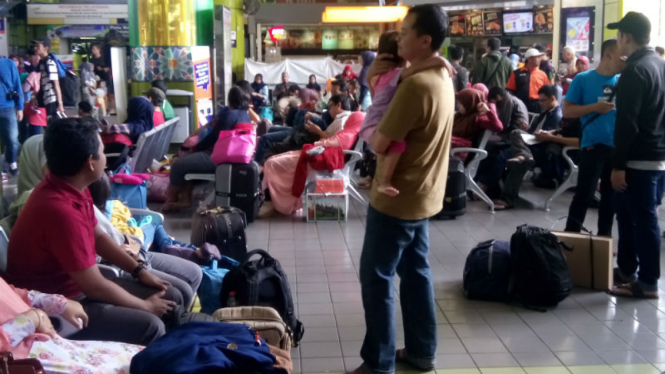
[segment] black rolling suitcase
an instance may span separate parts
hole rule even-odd
[[[263,201],[259,175],[259,167],[257,163],[253,161],[248,164],[221,164],[217,166],[216,173],[216,206],[234,207],[244,211],[248,222],[253,222],[257,215]]]
[[[245,259],[247,252],[245,229],[247,223],[245,215],[240,209],[225,207],[218,207],[214,209],[197,212],[192,216],[192,227],[190,241],[193,245],[200,247],[205,243],[216,245],[222,255],[227,256],[237,261],[242,261]]]
[[[466,213],[466,181],[464,173],[464,166],[462,161],[455,157],[450,157],[448,173],[443,207],[442,211],[434,218],[443,219],[453,219]]]

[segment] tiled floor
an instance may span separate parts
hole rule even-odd
[[[566,215],[571,193],[558,199],[549,213],[527,203],[515,210],[490,214],[481,202],[470,202],[467,214],[453,221],[431,221],[430,226],[430,256],[438,308],[438,344],[436,373],[441,374],[607,374],[656,374],[665,370],[665,301],[639,301],[615,298],[603,293],[578,289],[556,308],[546,313],[540,313],[505,304],[467,301],[461,291],[462,270],[467,253],[479,241],[494,238],[507,240],[519,224],[527,223],[549,228],[561,217]],[[267,248],[281,263],[288,274],[299,317],[307,327],[301,346],[293,351],[295,371],[305,373],[342,372],[354,369],[361,363],[359,353],[365,330],[359,283],[357,274],[364,233],[365,207],[353,202],[347,223],[305,223],[301,217],[278,216],[251,224],[247,231],[250,248]],[[184,216],[166,218],[169,231],[183,240],[188,239],[190,220]],[[523,194],[532,201],[543,201],[550,191],[528,190]],[[595,228],[595,210],[591,210],[586,225]],[[402,331],[398,329],[398,340],[403,337]],[[561,230],[563,221],[556,226]]]

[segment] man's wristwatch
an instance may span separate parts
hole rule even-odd
[[[144,262],[138,262],[138,264],[134,270],[132,270],[131,274],[133,278],[138,278],[141,271],[142,271],[148,268]]]

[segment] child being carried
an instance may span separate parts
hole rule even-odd
[[[418,72],[432,68],[452,68],[446,60],[440,57],[432,58],[405,68],[406,62],[398,54],[398,31],[385,32],[379,39],[378,56],[368,71],[367,76],[372,97],[372,104],[368,109],[359,134],[362,139],[369,143],[388,108],[392,99],[396,92],[399,82]],[[391,183],[393,173],[402,153],[406,151],[406,142],[392,142],[387,150],[383,164],[384,169],[377,187],[378,192],[392,196],[396,196],[400,193]]]

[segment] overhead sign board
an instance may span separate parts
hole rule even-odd
[[[116,24],[119,20],[126,20],[128,17],[128,4],[27,4],[28,24],[34,25],[39,24],[62,24],[66,25],[81,24]]]

